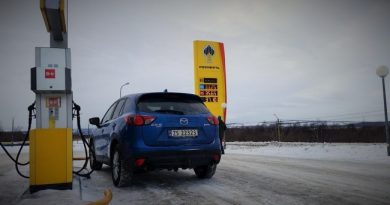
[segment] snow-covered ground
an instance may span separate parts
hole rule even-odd
[[[390,158],[387,154],[387,144],[381,143],[314,143],[292,142],[227,142],[227,153],[243,154],[282,157],[306,159],[336,160],[361,161],[367,161],[381,163],[390,163]]]
[[[32,194],[28,194],[28,180],[22,178],[17,175],[13,164],[0,149],[0,182],[4,185],[0,186],[0,204],[83,204],[100,199],[105,189],[111,189],[113,193],[113,199],[111,204],[387,204],[390,200],[390,159],[386,152],[386,144],[356,143],[351,144],[341,143],[294,143],[262,142],[232,142],[227,144],[226,154],[222,158],[214,178],[207,180],[198,180],[192,170],[179,170],[179,172],[159,171],[135,175],[133,186],[122,188],[117,188],[113,186],[111,179],[111,169],[105,165],[101,171],[95,171],[89,179],[74,177],[72,190],[61,191],[57,190],[45,190]],[[83,145],[79,142],[74,142],[74,156],[83,156]],[[22,151],[21,162],[28,160],[28,145]],[[14,157],[19,147],[6,146]],[[20,168],[22,172],[28,175],[28,166]],[[82,162],[78,161],[73,164],[75,169],[80,166]]]

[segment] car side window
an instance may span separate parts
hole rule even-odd
[[[111,119],[114,110],[117,104],[117,102],[116,102],[114,103],[113,103],[106,113],[102,119],[102,124],[112,119],[112,117]]]
[[[115,119],[119,116],[123,106],[125,102],[125,99],[123,99],[119,101],[117,105],[113,114],[112,119]]]

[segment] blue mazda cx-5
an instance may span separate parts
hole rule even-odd
[[[114,185],[119,187],[129,185],[133,177],[133,173],[137,171],[146,171],[158,169],[178,170],[179,168],[186,169],[193,169],[198,178],[211,178],[214,174],[221,157],[221,149],[218,134],[218,120],[206,107],[199,96],[191,94],[181,93],[158,92],[156,93],[146,93],[127,95],[114,102],[101,120],[97,117],[90,118],[89,122],[97,127],[93,130],[90,140],[90,165],[93,170],[101,170],[103,163],[112,166],[112,178]]]

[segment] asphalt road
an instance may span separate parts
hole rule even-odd
[[[386,165],[381,164],[365,164],[354,162],[343,162],[319,160],[308,160],[228,154],[223,159],[213,179],[198,180],[192,170],[181,170],[177,172],[161,171],[135,175],[134,185],[127,188],[117,189],[112,186],[110,171],[109,167],[105,167],[102,171],[95,173],[92,180],[82,180],[82,198],[87,201],[100,196],[105,188],[112,188],[114,195],[113,204],[226,204],[390,204],[390,163]]]
[[[113,199],[111,204],[390,204],[390,164],[381,164],[345,161],[314,160],[296,159],[230,154],[226,154],[223,158],[213,179],[198,180],[192,170],[179,170],[178,172],[160,171],[139,174],[135,175],[133,186],[121,189],[113,187],[111,179],[110,168],[106,166],[100,171],[94,172],[91,179],[81,179],[74,177],[73,191],[42,191],[32,195],[25,192],[28,187],[28,181],[17,176],[10,161],[1,156],[0,171],[0,182],[2,186],[0,190],[0,204],[85,204],[90,201],[94,201],[102,197],[103,190],[110,188],[113,192]],[[26,172],[27,168],[21,170]]]

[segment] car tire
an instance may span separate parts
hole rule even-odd
[[[89,155],[90,159],[90,165],[91,169],[96,170],[101,170],[103,165],[103,163],[101,162],[96,161],[96,157],[95,148],[93,142],[94,141],[90,141]]]
[[[201,179],[210,178],[212,178],[216,171],[217,164],[212,164],[210,165],[201,166],[194,168],[194,171],[197,177]]]
[[[133,173],[131,164],[131,160],[127,159],[127,160],[123,158],[122,154],[121,156],[119,145],[116,145],[111,158],[112,178],[113,182],[116,187],[123,187],[128,186],[132,183],[131,182],[133,176]]]

